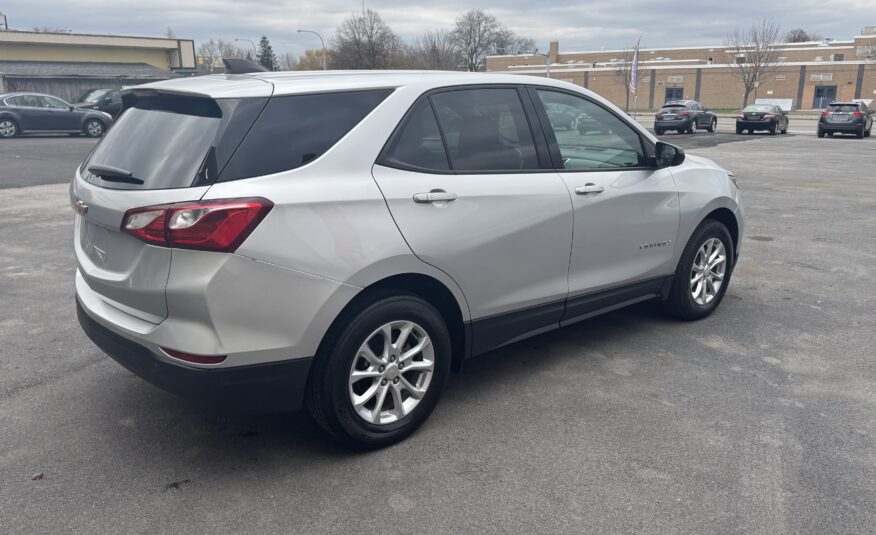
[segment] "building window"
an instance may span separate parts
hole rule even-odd
[[[669,83],[683,83],[683,76],[681,75],[672,75],[668,76],[667,81]]]
[[[737,64],[741,64],[745,63],[746,58],[744,54],[737,54],[736,58],[736,62]]]
[[[844,61],[844,54],[842,53],[834,53],[832,57],[832,61]]]
[[[713,57],[708,57],[707,62],[707,64],[713,64]]]
[[[644,76],[646,77],[642,77],[641,80],[643,83],[650,82],[651,78],[650,76]]]
[[[777,61],[777,62],[781,64],[786,63],[787,59],[787,57],[779,57]]]
[[[780,75],[776,75],[775,78],[778,81],[784,80],[786,79],[786,75],[782,74],[778,74]]]
[[[813,73],[810,77],[810,81],[832,81],[833,73]]]

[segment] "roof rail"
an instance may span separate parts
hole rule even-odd
[[[256,72],[269,72],[264,66],[247,59],[233,58],[223,58],[222,60],[227,74],[242,74]]]

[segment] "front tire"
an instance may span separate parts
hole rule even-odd
[[[0,120],[0,137],[5,138],[11,138],[17,136],[19,133],[19,129],[17,123],[11,119],[5,118]]]
[[[717,125],[717,119],[713,118],[710,123],[708,128],[707,129],[708,132],[712,133],[716,131]]]
[[[95,119],[90,119],[84,124],[83,131],[87,137],[98,138],[102,136],[105,131],[105,127],[102,121]]]
[[[394,295],[384,294],[343,314],[329,332],[315,360],[308,383],[306,405],[314,420],[332,436],[349,446],[366,449],[385,447],[402,440],[415,431],[428,417],[437,404],[448,378],[451,360],[451,347],[449,331],[439,312],[427,302],[412,294],[400,293]]]
[[[704,318],[711,314],[721,302],[728,286],[732,272],[735,249],[729,232],[723,224],[715,220],[706,219],[694,232],[685,248],[678,265],[666,304],[669,311],[676,316],[685,320],[696,320]]]

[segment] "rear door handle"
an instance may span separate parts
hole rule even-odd
[[[606,187],[592,183],[588,183],[583,186],[575,187],[575,193],[579,195],[585,195],[589,194],[600,193],[604,191]]]
[[[434,190],[427,193],[418,193],[413,195],[414,202],[418,203],[447,202],[457,200],[457,194],[440,190]]]

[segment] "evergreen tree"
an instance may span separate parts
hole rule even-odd
[[[278,60],[267,37],[262,35],[259,45],[257,57],[257,62],[266,68],[271,71],[276,71],[278,68]]]

